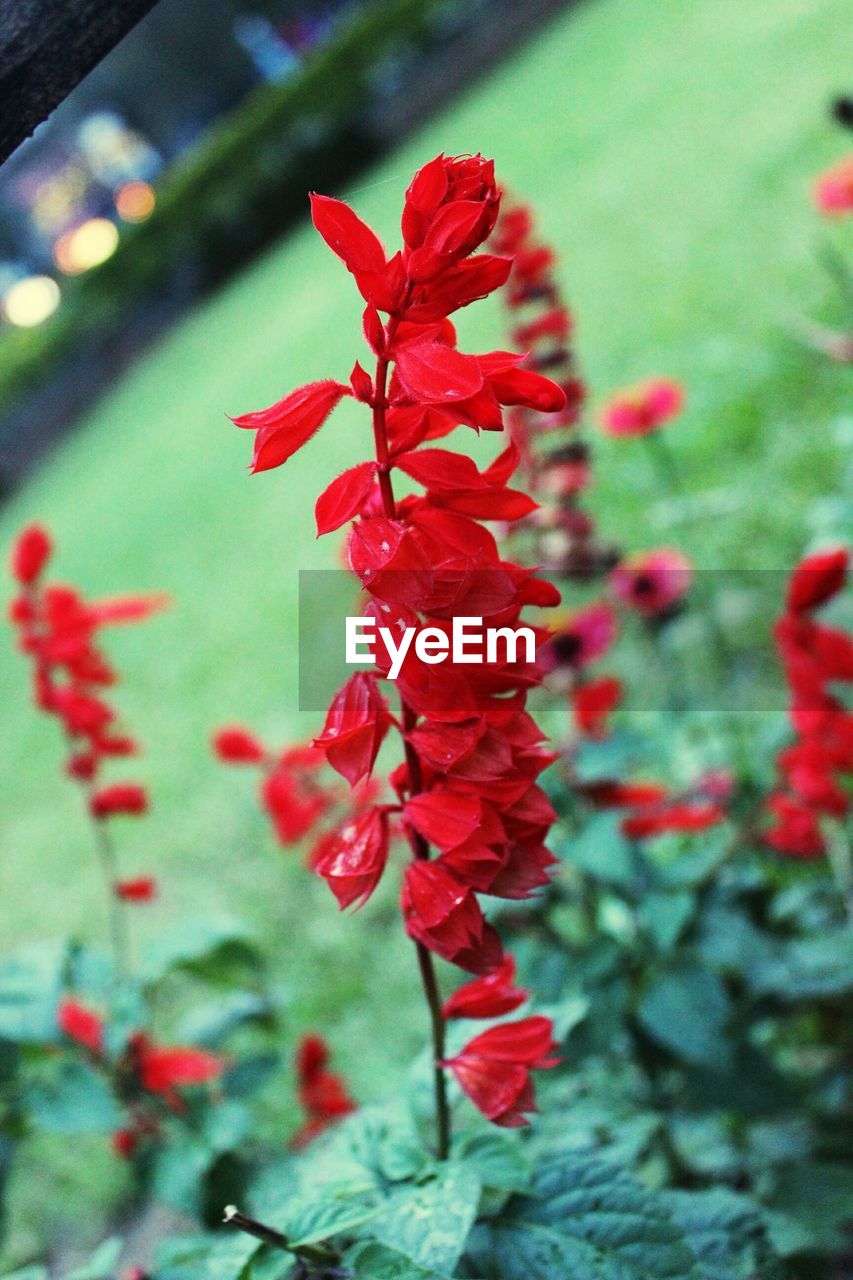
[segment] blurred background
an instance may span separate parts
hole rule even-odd
[[[601,441],[592,504],[605,531],[628,546],[679,545],[705,570],[784,570],[813,542],[852,533],[850,369],[815,352],[799,336],[803,316],[850,328],[844,301],[821,263],[823,249],[850,252],[849,227],[825,226],[809,199],[811,180],[850,147],[829,108],[845,89],[853,14],[847,0],[707,0],[700,5],[668,0],[161,0],[0,170],[0,543],[31,518],[48,524],[57,540],[56,574],[94,594],[165,589],[173,599],[167,615],[109,638],[124,681],[117,701],[146,748],[143,771],[155,797],[152,817],[129,832],[123,855],[158,873],[163,897],[140,924],[141,933],[186,916],[235,910],[265,937],[299,939],[278,961],[294,1024],[325,1027],[360,1098],[375,1096],[381,1084],[359,1033],[367,1006],[383,1063],[404,1060],[421,1036],[417,1006],[373,997],[415,988],[402,938],[399,965],[368,945],[379,916],[340,923],[326,892],[276,849],[245,778],[220,770],[209,754],[210,730],[231,720],[251,722],[272,744],[316,731],[316,719],[297,712],[298,569],[334,567],[333,539],[314,542],[313,499],[338,470],[366,456],[365,423],[350,403],[285,470],[248,478],[248,441],[224,417],[264,406],[313,377],[345,378],[360,352],[360,302],[349,276],[308,225],[308,190],[343,196],[394,245],[403,193],[415,169],[439,151],[494,155],[501,181],[535,208],[543,234],[560,252],[562,280],[576,316],[579,358],[594,410],[612,389],[658,373],[684,382],[688,407],[671,434],[685,492],[665,493],[646,456],[630,442]],[[60,932],[103,933],[99,888],[76,795],[60,776],[60,742],[30,706],[24,665],[8,638],[0,650],[3,762],[0,778],[0,905],[8,943]],[[471,350],[506,344],[497,302],[461,317],[462,340]],[[96,1156],[61,1172],[66,1204],[97,1171]]]

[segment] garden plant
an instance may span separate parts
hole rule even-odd
[[[329,376],[232,420],[252,437],[252,473],[279,469],[319,431],[334,432],[341,401],[357,402],[365,455],[316,496],[317,536],[345,529],[343,555],[378,641],[375,665],[354,672],[334,696],[313,740],[274,748],[241,724],[211,730],[217,759],[258,773],[260,798],[280,844],[305,850],[306,873],[323,878],[341,911],[392,909],[420,983],[425,1047],[400,1087],[363,1106],[331,1059],[326,1028],[294,1027],[268,987],[263,952],[239,927],[200,921],[134,946],[134,912],[154,912],[169,886],[149,863],[125,875],[124,818],[143,818],[149,795],[112,771],[137,751],[106,695],[117,679],[99,641],[102,627],[147,619],[165,600],[138,596],[95,602],[48,580],[52,543],[41,525],[24,529],[12,550],[12,624],[32,670],[35,706],[59,722],[105,878],[108,947],[44,943],[7,958],[0,970],[0,1170],[33,1131],[102,1132],[132,1178],[114,1235],[65,1280],[771,1280],[841,1277],[853,1213],[853,1043],[853,859],[849,820],[853,749],[853,638],[843,610],[849,553],[838,545],[807,553],[779,589],[773,634],[783,694],[771,736],[724,701],[711,713],[691,702],[690,672],[674,666],[672,633],[692,618],[700,664],[725,675],[732,645],[714,590],[678,544],[624,551],[597,526],[589,506],[596,429],[639,451],[666,489],[679,486],[678,452],[668,439],[689,391],[661,372],[609,397],[595,420],[572,343],[574,319],[532,210],[503,194],[490,159],[440,154],[418,170],[403,196],[402,247],[390,254],[349,204],[312,195],[312,222],[360,294],[365,346],[347,381]],[[456,314],[494,294],[504,298],[513,349],[471,354],[457,345]],[[259,1096],[279,1068],[284,1044],[304,1123],[271,1141],[259,1122]],[[154,1198],[181,1209],[186,1230],[158,1242],[141,1268],[121,1242]],[[502,633],[491,661],[446,658],[456,621],[475,617]],[[628,717],[649,676],[660,690],[661,707]],[[532,630],[536,656],[510,640],[520,626]],[[33,1262],[15,1280],[41,1280],[49,1273]],[[418,637],[400,658],[402,633]]]

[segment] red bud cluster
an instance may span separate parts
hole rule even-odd
[[[841,686],[853,684],[853,638],[845,632],[817,621],[814,614],[844,589],[850,556],[843,548],[806,557],[794,571],[789,585],[785,612],[775,625],[775,641],[790,689],[790,716],[797,740],[780,752],[777,763],[782,783],[766,804],[773,823],[764,834],[764,841],[782,855],[806,859],[819,857],[827,853],[825,822],[844,820],[850,808],[849,785],[853,767],[853,715],[837,695]]]

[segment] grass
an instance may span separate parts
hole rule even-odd
[[[600,448],[596,506],[609,531],[633,546],[679,539],[704,567],[783,568],[812,537],[839,530],[851,507],[840,490],[850,375],[804,350],[785,331],[792,314],[820,303],[825,289],[814,260],[819,228],[806,196],[809,177],[843,151],[844,139],[827,121],[826,105],[838,85],[838,52],[852,19],[845,0],[705,0],[593,0],[561,16],[515,58],[429,124],[346,196],[392,242],[402,194],[414,167],[439,150],[493,153],[505,182],[536,206],[543,230],[563,253],[563,276],[579,317],[578,348],[594,395],[654,372],[678,376],[688,386],[689,408],[670,436],[690,491],[682,503],[663,498],[644,452],[629,443]],[[139,917],[142,936],[186,916],[235,911],[273,947],[291,1033],[309,1024],[327,1030],[360,1097],[377,1097],[423,1033],[413,961],[400,937],[386,942],[392,898],[352,920],[338,920],[329,894],[274,846],[254,805],[250,779],[215,765],[206,746],[211,727],[235,718],[252,723],[274,742],[313,731],[318,717],[296,711],[297,569],[331,565],[332,543],[313,541],[313,497],[335,472],[368,454],[367,426],[354,405],[344,405],[316,440],[282,471],[248,479],[249,442],[223,416],[266,404],[301,382],[320,376],[344,377],[359,354],[359,304],[350,278],[306,224],[166,338],[117,384],[1,516],[0,543],[28,519],[43,518],[57,535],[57,572],[97,593],[166,588],[175,599],[169,614],[115,637],[110,648],[126,678],[118,702],[148,750],[139,768],[156,795],[153,816],[121,833],[124,866],[158,872],[163,903]],[[61,750],[53,727],[36,718],[28,705],[22,661],[5,646],[0,651],[0,689],[5,720],[0,868],[4,945],[69,930],[96,939],[105,930],[96,869],[75,793],[57,778]],[[463,343],[481,349],[501,338],[497,309],[484,306],[462,319]],[[67,1169],[60,1189],[73,1202],[76,1175]]]

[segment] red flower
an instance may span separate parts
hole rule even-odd
[[[129,815],[138,816],[144,814],[148,808],[148,796],[144,787],[133,783],[117,783],[102,788],[91,796],[90,809],[93,816],[100,820],[119,815]]]
[[[498,1025],[476,1036],[457,1056],[444,1063],[453,1073],[464,1092],[484,1115],[492,1122],[503,1127],[519,1127],[528,1124],[527,1114],[536,1110],[535,1096],[530,1075],[530,1070],[550,1068],[557,1065],[558,1059],[554,1057],[553,1025],[550,1019],[538,1015],[517,1022]]]
[[[763,834],[764,842],[781,854],[791,857],[806,859],[821,857],[826,853],[826,847],[817,814],[805,804],[782,794],[776,794],[767,801],[767,808],[776,821]]]
[[[514,1011],[528,999],[528,992],[513,985],[516,974],[514,957],[507,955],[501,964],[492,972],[483,977],[475,979],[459,988],[444,1004],[442,1011],[444,1018],[493,1018]]]
[[[213,737],[214,752],[222,762],[237,764],[262,764],[267,758],[266,749],[257,737],[250,731],[240,726],[228,726],[216,732]]]
[[[348,386],[330,380],[302,386],[265,410],[248,413],[232,419],[236,426],[257,431],[251,471],[255,473],[280,466],[309,440],[344,396],[352,393]]]
[[[165,1047],[154,1044],[145,1033],[137,1032],[129,1039],[128,1046],[130,1061],[142,1088],[149,1092],[162,1096],[169,1106],[176,1110],[181,1104],[176,1090],[210,1083],[218,1079],[224,1070],[224,1060],[219,1056],[200,1049],[188,1047]]]
[[[100,1016],[72,997],[66,997],[60,1001],[57,1016],[57,1023],[62,1033],[97,1056],[102,1055],[104,1038],[104,1023]]]
[[[52,543],[48,532],[40,525],[34,524],[25,528],[19,535],[13,547],[11,559],[12,574],[19,583],[25,586],[33,584],[41,575],[52,553]]]
[[[597,739],[606,735],[606,721],[609,716],[618,706],[622,698],[623,690],[621,682],[614,676],[606,676],[594,680],[590,680],[574,688],[570,694],[578,732]]]
[[[814,202],[819,212],[828,217],[843,217],[853,212],[853,154],[838,162],[818,177],[813,186],[812,193]]]
[[[845,583],[850,555],[845,547],[832,550],[813,554],[803,559],[793,572],[789,583],[786,608],[790,614],[809,613],[837,595]]]
[[[123,901],[135,903],[146,903],[154,900],[157,895],[157,882],[153,876],[140,876],[135,878],[120,880],[115,882],[114,891],[117,897]]]
[[[139,1143],[139,1134],[135,1129],[122,1128],[117,1130],[112,1134],[111,1145],[115,1154],[124,1159],[131,1160],[136,1151]]]
[[[611,584],[615,595],[624,605],[648,616],[657,615],[669,609],[684,597],[692,581],[693,572],[689,561],[682,553],[673,549],[662,548],[651,551],[635,553],[625,558],[611,574]]]
[[[354,786],[371,772],[380,747],[391,723],[387,705],[378,691],[375,675],[357,671],[336,695],[329,710],[323,731],[314,741],[324,752],[329,763]]]
[[[296,1056],[296,1070],[299,1101],[306,1113],[306,1122],[291,1140],[290,1147],[295,1150],[301,1150],[322,1132],[356,1109],[356,1104],[349,1095],[345,1083],[339,1075],[328,1070],[330,1052],[324,1040],[317,1035],[307,1035],[300,1042]]]
[[[487,924],[474,893],[462,883],[439,861],[414,861],[407,867],[402,892],[402,910],[409,935],[429,949],[459,967],[474,973],[486,974],[502,961],[502,951],[500,941],[493,928]]]
[[[342,909],[353,904],[363,905],[373,893],[383,873],[387,859],[389,838],[386,811],[378,806],[370,806],[355,818],[346,822],[324,845],[322,856],[313,861],[313,869],[326,880]]]
[[[725,820],[726,812],[718,805],[714,804],[683,801],[639,812],[622,819],[621,831],[627,838],[637,840],[649,838],[668,833],[691,833],[705,830]]]
[[[607,434],[618,437],[646,435],[655,431],[681,411],[684,401],[683,386],[671,379],[658,378],[649,380],[615,395],[602,411],[601,420],[603,428]]]
[[[616,636],[616,620],[611,607],[606,602],[597,602],[575,612],[566,623],[555,627],[542,653],[542,661],[548,670],[566,669],[579,670],[599,659],[608,651]]]

